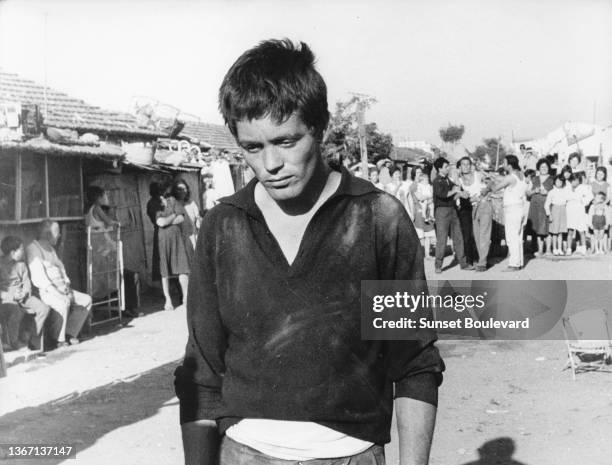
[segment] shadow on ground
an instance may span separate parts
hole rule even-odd
[[[168,402],[175,396],[172,384],[174,370],[178,364],[177,360],[125,380],[121,380],[81,393],[74,393],[57,400],[35,407],[25,408],[0,417],[0,436],[3,444],[27,443],[31,444],[52,443],[74,443],[78,454],[95,444],[98,439],[114,430],[140,421],[153,416],[161,409],[176,404]],[[64,459],[54,459],[36,460],[37,464],[51,465],[60,464]],[[30,460],[12,460],[8,463],[13,465],[34,463]]]
[[[501,437],[486,442],[478,448],[479,459],[477,460],[462,464],[463,465],[529,465],[522,462],[512,459],[516,448],[514,440],[508,437]]]

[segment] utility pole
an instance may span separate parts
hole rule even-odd
[[[357,105],[358,136],[360,149],[361,161],[361,168],[362,176],[365,180],[369,178],[369,172],[367,150],[367,141],[365,127],[365,112],[366,106],[363,101],[359,101]]]
[[[352,94],[356,100],[357,104],[357,113],[358,135],[361,159],[361,167],[362,177],[365,179],[369,179],[369,173],[366,132],[365,123],[365,112],[369,105],[376,102],[374,98],[366,94],[352,92]]]
[[[499,164],[499,156],[500,146],[501,136],[499,136],[497,140],[496,155],[496,161],[495,168],[497,171]]]

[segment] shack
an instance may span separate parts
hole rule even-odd
[[[153,227],[146,215],[146,204],[149,198],[149,184],[153,181],[183,179],[189,184],[194,199],[199,206],[201,199],[201,175],[212,170],[229,172],[231,191],[244,185],[244,164],[232,136],[224,126],[196,122],[158,121],[153,124],[144,123],[131,114],[103,109],[14,74],[0,70],[0,239],[9,234],[19,235],[26,243],[35,237],[38,223],[47,218],[59,221],[62,231],[62,238],[58,250],[76,289],[85,290],[86,245],[84,223],[86,204],[85,194],[89,186],[96,185],[107,190],[112,213],[122,225],[123,257],[125,267],[140,274],[142,283],[150,285]],[[200,155],[197,159],[184,156],[197,150]],[[183,144],[176,150],[172,149],[176,143]]]

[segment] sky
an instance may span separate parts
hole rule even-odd
[[[610,0],[445,0],[314,1],[280,0],[248,1],[57,0],[7,0],[0,2],[0,68],[43,83],[81,99],[108,109],[131,111],[135,96],[144,96],[174,106],[209,123],[223,123],[217,109],[217,90],[226,71],[241,53],[264,39],[288,37],[308,43],[316,54],[318,67],[328,86],[330,111],[338,100],[347,100],[353,91],[373,95],[378,101],[365,116],[398,141],[409,139],[440,143],[438,129],[450,123],[465,125],[464,145],[472,147],[486,137],[518,138],[541,137],[567,121],[581,121],[612,125],[612,8]]]

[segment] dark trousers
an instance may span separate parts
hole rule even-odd
[[[453,244],[454,253],[459,263],[462,267],[467,265],[464,249],[463,238],[461,231],[461,227],[456,208],[452,207],[437,207],[434,211],[436,235],[437,240],[436,244],[435,267],[441,269],[445,253],[447,240],[450,231]]]
[[[7,341],[13,348],[17,348],[21,345],[28,344],[31,349],[38,350],[41,348],[40,343],[44,323],[49,313],[49,307],[36,297],[31,296],[19,304],[2,304],[2,309],[0,313],[5,315],[5,321],[7,336]]]
[[[6,303],[4,304],[0,304],[0,320],[3,330],[3,338],[11,349],[17,349],[25,345],[20,337],[22,322],[27,313],[23,308],[16,304]]]
[[[462,237],[463,235],[464,252],[468,263],[472,264],[476,262],[478,258],[478,254],[473,231],[473,209],[471,206],[467,208],[463,207],[458,210],[458,215],[461,227]]]

